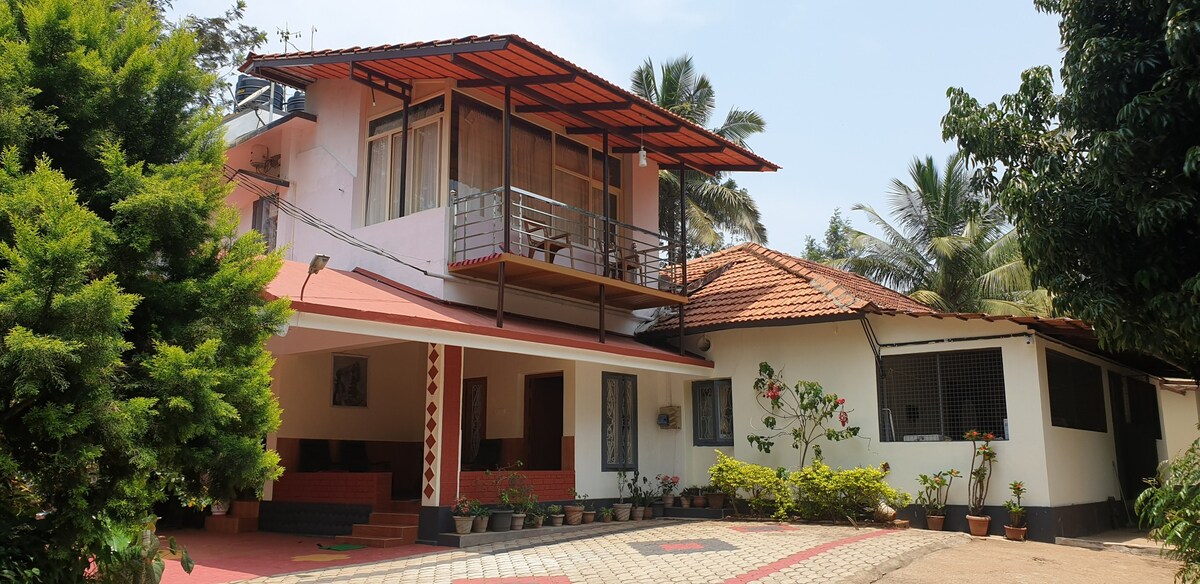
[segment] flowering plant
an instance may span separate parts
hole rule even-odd
[[[659,483],[663,496],[669,496],[673,494],[680,481],[679,476],[662,474],[656,475],[656,479]]]
[[[964,438],[972,442],[973,453],[968,487],[969,496],[968,513],[977,516],[983,515],[985,503],[992,474],[992,469],[997,457],[995,450],[989,443],[996,438],[993,433],[982,433],[973,429],[964,434]]]
[[[1021,505],[1021,498],[1026,493],[1026,489],[1021,481],[1013,481],[1009,486],[1011,492],[1016,501],[1008,500],[1003,504],[1010,515],[1010,527],[1019,528],[1024,526],[1024,521],[1025,509]]]
[[[455,502],[452,509],[452,515],[459,517],[473,517],[479,515],[479,510],[481,507],[480,502],[474,499],[469,499],[465,497],[459,497]]]
[[[793,448],[801,451],[800,466],[804,466],[811,448],[817,460],[821,458],[820,444],[814,444],[821,438],[832,441],[840,441],[857,436],[861,428],[849,425],[849,411],[845,407],[846,400],[834,393],[826,393],[820,383],[809,381],[799,381],[793,387],[783,383],[782,378],[768,362],[762,362],[753,386],[760,406],[765,412],[762,423],[769,433],[748,435],[748,440],[764,453],[770,453],[776,438],[787,435],[791,437]],[[829,427],[836,416],[841,428]]]
[[[954,478],[961,477],[961,473],[954,468],[947,471],[939,471],[933,475],[919,474],[918,481],[924,490],[917,496],[917,504],[924,506],[928,516],[940,516],[944,514],[950,487]]]

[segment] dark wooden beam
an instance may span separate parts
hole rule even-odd
[[[568,134],[574,134],[589,135],[600,134],[605,132],[627,134],[642,134],[665,133],[675,132],[681,130],[681,125],[658,125],[636,126],[620,126],[605,128],[593,128],[589,127],[579,128],[568,127],[566,130]]]
[[[564,106],[572,112],[609,111],[629,109],[633,106],[633,102],[625,101],[621,102],[606,102],[575,104]],[[529,105],[517,105],[515,109],[516,113],[547,113],[559,111],[557,108],[547,105],[541,104],[531,104]]]
[[[350,63],[350,79],[364,85],[401,100],[407,103],[411,98],[411,86],[403,82],[356,63]],[[400,89],[393,88],[394,84]]]
[[[491,87],[509,85],[532,85],[566,83],[573,81],[577,78],[576,72],[566,74],[543,75],[535,76],[507,77],[488,78],[473,80],[461,80],[456,84],[460,88],[468,88]]]

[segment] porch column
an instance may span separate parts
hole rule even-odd
[[[446,530],[444,525],[450,521],[447,507],[451,506],[458,495],[460,460],[460,441],[463,347],[428,343],[426,364],[425,429],[419,540],[436,542],[437,534]]]

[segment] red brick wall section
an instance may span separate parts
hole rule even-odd
[[[562,471],[522,471],[540,501],[572,501],[571,489],[575,486],[575,473],[572,469]],[[476,471],[465,471],[460,474],[460,496],[477,499],[486,504],[498,504],[498,495],[495,482],[496,476],[488,476],[486,472]]]
[[[374,505],[378,510],[390,506],[392,477],[391,473],[351,473],[339,472],[293,473],[286,472],[274,485],[272,499],[278,501],[326,503],[363,504]]]

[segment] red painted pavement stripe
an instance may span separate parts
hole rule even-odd
[[[790,566],[820,554],[842,546],[872,538],[887,535],[892,532],[881,530],[870,532],[829,542],[797,552],[738,576],[725,580],[724,584],[745,584],[768,576]]]

